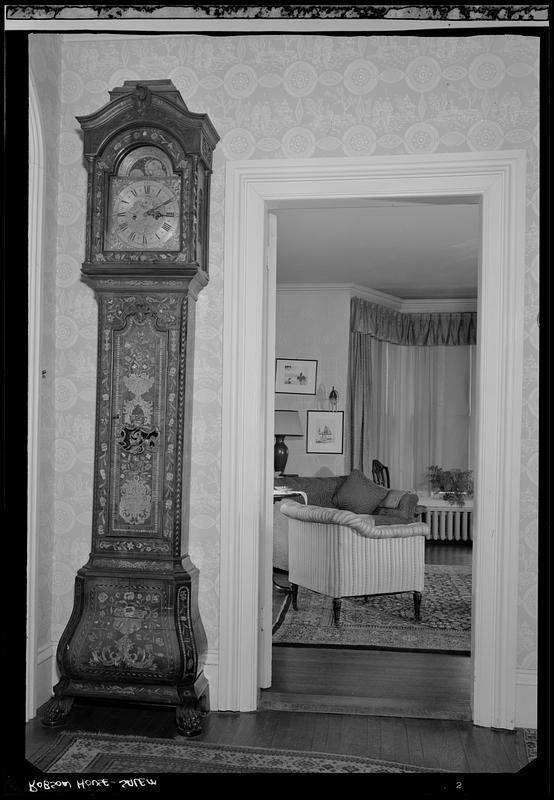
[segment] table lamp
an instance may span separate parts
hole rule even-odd
[[[283,476],[288,457],[288,448],[284,440],[286,436],[302,436],[303,432],[301,426],[299,412],[295,410],[275,410],[275,426],[274,431],[275,435],[274,458],[274,471]]]

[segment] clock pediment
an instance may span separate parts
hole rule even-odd
[[[197,113],[189,111],[179,92],[170,80],[158,81],[126,81],[123,86],[110,91],[110,102],[92,114],[76,117],[85,134],[84,149],[85,155],[92,154],[106,146],[106,138],[140,121],[145,125],[157,125],[165,128],[169,131],[175,131],[175,124],[186,142],[191,153],[204,157],[207,150],[212,151],[219,140],[219,136],[207,114]]]

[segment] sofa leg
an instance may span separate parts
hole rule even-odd
[[[341,598],[333,598],[333,610],[334,622],[336,626],[338,626],[340,617],[341,605]]]
[[[298,610],[297,600],[298,594],[298,584],[292,583],[291,584],[292,605],[294,610]]]
[[[420,621],[421,617],[420,612],[421,601],[422,597],[422,593],[417,591],[413,591],[414,607],[414,616],[416,621]]]

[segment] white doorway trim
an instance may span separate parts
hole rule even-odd
[[[264,225],[268,209],[330,200],[448,196],[477,197],[482,203],[482,244],[478,291],[477,380],[478,384],[475,483],[472,630],[473,722],[481,726],[513,729],[515,722],[519,506],[524,316],[525,151],[354,158],[290,159],[228,162],[226,173],[223,356],[222,480],[220,604],[219,709],[249,711],[257,709],[260,618],[259,591],[269,592],[270,577],[260,571],[260,530],[268,530],[272,499],[267,494],[267,471],[273,468],[267,453],[267,429],[273,423],[267,410],[273,407],[263,378],[268,359],[275,356],[264,348],[268,340],[264,284],[266,235]]]

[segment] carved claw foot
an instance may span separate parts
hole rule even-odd
[[[41,722],[44,726],[51,727],[57,727],[65,724],[72,708],[74,698],[67,696],[54,696],[46,705],[41,716]]]
[[[201,734],[202,732],[200,721],[201,717],[201,713],[189,703],[185,704],[181,704],[176,707],[176,722],[178,733],[187,737],[193,737]]]

